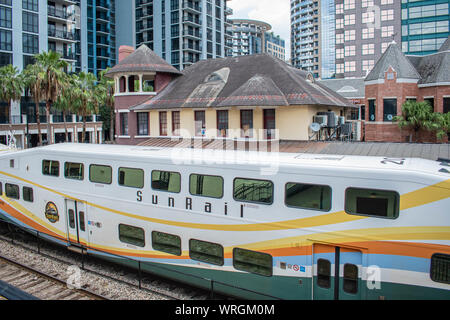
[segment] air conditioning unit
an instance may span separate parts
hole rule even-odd
[[[328,122],[328,116],[324,115],[318,115],[313,117],[313,122],[316,123],[320,124],[322,127],[327,126]]]
[[[345,118],[346,117],[342,116],[340,117],[339,118],[339,125],[344,125],[346,122]]]
[[[353,130],[353,127],[351,122],[347,122],[349,123],[345,123],[342,128],[341,134],[345,136],[350,136]]]

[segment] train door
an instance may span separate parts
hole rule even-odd
[[[87,223],[86,208],[86,204],[82,202],[66,199],[66,205],[67,227],[67,231],[68,239],[69,243],[77,245],[87,245],[88,241]]]
[[[314,244],[313,249],[313,298],[320,300],[357,300],[361,299],[361,287],[362,251],[336,246],[320,244]]]

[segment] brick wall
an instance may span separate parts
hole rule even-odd
[[[413,131],[406,128],[400,129],[398,124],[392,123],[377,123],[365,122],[365,141],[370,142],[410,142],[410,136],[412,133],[412,142],[431,143],[448,143],[448,137],[444,137],[443,140],[437,140],[435,132],[424,130],[419,131],[416,139]]]

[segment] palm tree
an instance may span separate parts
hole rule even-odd
[[[46,101],[47,132],[47,140],[49,144],[53,143],[50,127],[50,114],[51,108],[53,104],[56,100],[61,91],[61,86],[64,75],[64,69],[68,66],[67,62],[63,61],[60,54],[52,51],[40,53],[34,56],[35,59],[40,68],[42,68],[45,74],[43,82],[44,95],[43,96]]]
[[[43,99],[44,95],[43,83],[45,75],[43,69],[37,64],[29,64],[26,68],[23,73],[25,80],[25,85],[30,91],[35,103],[35,109],[38,132],[39,146],[43,145],[42,144],[42,138],[40,116],[40,103]]]
[[[86,142],[85,141],[86,125],[86,118],[87,116],[98,112],[98,108],[100,101],[96,94],[95,89],[97,79],[94,74],[90,73],[80,72],[75,78],[75,85],[74,93],[79,100],[79,104],[77,104],[77,114],[83,117],[83,124],[82,143]]]
[[[7,102],[8,106],[9,118],[9,127],[12,132],[12,122],[13,122],[11,110],[11,101],[15,101],[21,99],[24,87],[24,82],[23,77],[16,67],[11,65],[8,65],[0,68],[0,100]]]
[[[70,75],[66,73],[61,83],[62,90],[55,103],[54,106],[56,109],[62,111],[64,125],[65,131],[65,141],[68,142],[68,132],[66,118],[67,113],[74,113],[78,110],[79,100],[77,94],[78,94],[77,87],[77,76],[74,74]],[[74,130],[74,136],[76,133]]]
[[[114,109],[115,105],[114,103],[115,85],[114,80],[105,77],[105,75],[108,71],[108,69],[101,72],[99,81],[96,88],[97,94],[99,98],[102,105],[105,105],[110,112],[110,125],[109,132],[110,141],[114,141]]]
[[[422,129],[433,130],[435,125],[435,121],[433,121],[433,111],[431,106],[426,102],[406,101],[402,106],[402,116],[398,116],[394,117],[394,121],[398,121],[399,128],[407,127],[413,130],[413,133],[410,134],[410,142],[412,142],[412,136],[414,132],[414,140],[417,140],[418,136],[418,132]]]

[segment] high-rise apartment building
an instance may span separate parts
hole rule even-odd
[[[449,36],[450,18],[449,12],[450,0],[436,0],[432,1],[424,0],[401,0],[402,47],[402,51],[407,54],[418,55],[422,55],[431,54],[437,52],[441,46]]]
[[[261,21],[246,19],[232,19],[232,26],[231,30],[233,37],[233,43],[232,56],[238,56],[245,55],[258,54],[264,52],[265,33],[273,28],[270,24]]]
[[[232,49],[226,45],[230,43],[230,35],[226,33],[226,28],[232,25],[226,16],[232,14],[232,10],[226,6],[226,0],[162,0],[158,1],[146,0],[136,0],[136,46],[139,47],[142,43],[146,45],[169,63],[181,70],[202,59],[224,57],[227,50]]]
[[[226,56],[236,56],[256,54],[264,53],[268,53],[280,59],[285,60],[285,41],[278,36],[275,36],[272,32],[268,32],[273,28],[270,24],[261,21],[246,19],[231,19],[232,26],[229,30],[232,34],[232,51]]]
[[[274,56],[284,61],[286,60],[285,40],[280,37],[279,35],[275,36],[275,34],[271,32],[266,32],[265,35],[265,52]]]
[[[291,0],[291,60],[294,67],[313,73],[315,77],[320,77],[319,64],[319,30],[320,26],[319,17],[320,0]]]
[[[81,43],[82,51],[81,55],[85,60],[87,56],[87,71],[96,74],[101,71],[113,66],[117,63],[116,54],[116,4],[117,0],[81,0],[81,35],[82,45]],[[83,65],[81,69],[86,69]]]

